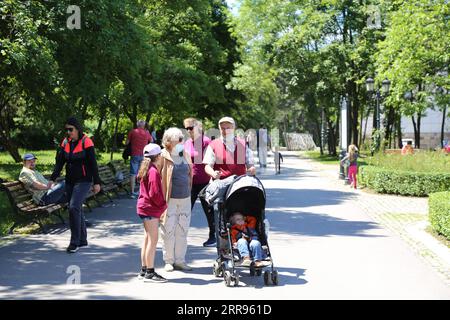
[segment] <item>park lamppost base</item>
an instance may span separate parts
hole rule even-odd
[[[345,150],[341,150],[339,155],[340,167],[339,179],[346,180],[347,180],[347,178],[346,171],[342,163],[342,159],[346,156],[346,152]]]

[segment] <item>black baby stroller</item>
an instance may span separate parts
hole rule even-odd
[[[228,181],[220,180],[216,180],[206,187],[201,194],[208,203],[214,207],[214,214],[217,244],[217,253],[218,257],[214,263],[213,270],[213,274],[217,277],[223,277],[226,286],[238,286],[239,282],[239,269],[249,269],[251,276],[260,276],[264,273],[264,281],[265,285],[273,284],[278,285],[278,274],[274,267],[267,239],[265,219],[265,212],[266,196],[264,187],[259,179],[253,176],[245,175],[239,177],[233,176],[227,179]],[[231,229],[230,216],[235,212],[239,212],[246,216],[248,215],[256,217],[256,230],[265,255],[264,266],[256,267],[254,263],[249,266],[243,265],[238,250],[233,248],[231,238]]]

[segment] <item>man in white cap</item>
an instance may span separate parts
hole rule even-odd
[[[253,155],[251,149],[246,147],[245,140],[238,138],[234,135],[235,127],[235,122],[233,118],[229,117],[224,117],[219,120],[219,127],[221,134],[220,138],[211,142],[207,148],[202,162],[205,164],[205,172],[214,179],[224,179],[232,175],[243,175],[247,173],[255,176],[256,170],[254,166]]]
[[[219,127],[221,134],[220,138],[214,140],[208,145],[202,162],[205,164],[205,172],[213,179],[224,179],[232,175],[243,175],[247,173],[254,176],[256,172],[254,165],[253,155],[251,149],[247,147],[245,140],[239,138],[234,135],[235,127],[235,122],[233,118],[229,117],[224,117],[219,120]],[[214,235],[210,235],[210,238],[203,245],[207,247],[216,245],[216,240]],[[213,214],[212,209],[208,214]]]

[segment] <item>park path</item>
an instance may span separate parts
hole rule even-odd
[[[135,212],[135,199],[122,199],[86,214],[95,225],[88,230],[90,246],[73,255],[64,253],[70,232],[60,228],[47,235],[12,236],[2,239],[0,250],[0,299],[261,299],[450,299],[450,287],[436,271],[423,259],[394,231],[377,222],[372,213],[376,211],[399,212],[411,210],[423,215],[427,203],[422,199],[405,200],[400,197],[390,198],[404,203],[389,205],[375,196],[366,201],[359,191],[352,191],[308,160],[298,158],[295,153],[285,152],[282,174],[276,176],[271,168],[259,173],[267,192],[266,213],[270,221],[269,241],[273,257],[280,275],[280,285],[276,287],[265,287],[261,278],[251,278],[242,273],[240,288],[226,288],[221,279],[212,277],[212,263],[215,258],[215,249],[201,247],[207,233],[205,219],[198,203],[194,208],[189,236],[187,260],[195,269],[191,272],[160,272],[170,280],[167,284],[144,283],[135,278],[139,266],[140,244],[143,231]],[[67,285],[68,270],[72,266],[80,267],[81,285]],[[162,253],[158,245],[156,268],[162,268]]]

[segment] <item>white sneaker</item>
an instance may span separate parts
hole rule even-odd
[[[175,270],[188,271],[192,271],[192,268],[188,265],[186,263],[183,263],[179,264],[174,264],[174,266],[173,266]]]
[[[166,263],[164,269],[165,271],[170,272],[174,270],[174,266],[171,264]]]

